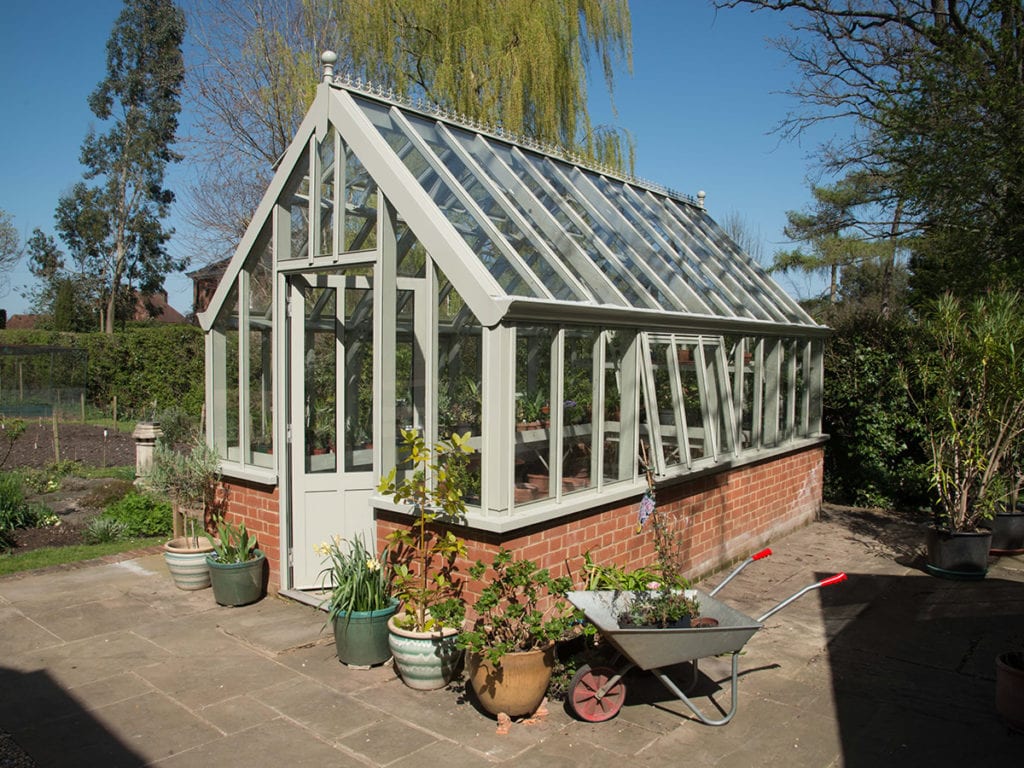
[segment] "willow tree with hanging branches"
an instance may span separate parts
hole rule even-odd
[[[631,24],[628,0],[327,0],[193,0],[190,22],[198,52],[188,81],[196,128],[198,183],[192,188],[189,219],[206,236],[195,251],[222,257],[244,231],[256,201],[270,177],[272,164],[283,153],[313,97],[320,74],[319,53],[327,47],[339,53],[337,70],[391,89],[401,98],[426,99],[460,115],[566,148],[593,161],[632,171],[634,149],[630,136],[616,127],[593,125],[588,112],[588,71],[599,68],[611,96],[616,72],[632,68]]]

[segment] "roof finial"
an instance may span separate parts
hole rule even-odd
[[[697,201],[700,208],[703,209],[705,208],[705,204],[706,194],[704,190],[699,190],[697,193]]]
[[[334,74],[334,64],[338,61],[338,56],[334,51],[326,50],[321,53],[320,59],[323,65],[323,82],[332,82]]]

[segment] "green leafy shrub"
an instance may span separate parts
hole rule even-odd
[[[37,527],[40,523],[52,516],[51,510],[44,505],[39,503],[31,504],[25,500],[21,479],[18,475],[10,473],[0,473],[0,551],[5,551],[13,547],[13,531],[17,529]]]
[[[110,517],[98,516],[89,521],[83,533],[83,538],[86,544],[99,544],[118,541],[129,537],[125,524],[118,520]]]
[[[159,500],[148,495],[132,491],[106,508],[100,518],[115,521],[123,527],[125,537],[151,537],[169,534],[172,528],[171,506],[168,502]]]
[[[116,503],[135,491],[135,486],[133,482],[124,479],[112,478],[98,487],[83,499],[83,504],[89,507],[104,509]]]
[[[927,499],[927,462],[922,429],[899,375],[900,364],[911,356],[916,333],[914,325],[903,319],[886,320],[873,313],[866,312],[835,318],[835,333],[828,341],[825,354],[824,431],[831,436],[825,451],[824,496],[830,501],[867,506],[917,507]]]

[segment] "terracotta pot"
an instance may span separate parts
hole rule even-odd
[[[527,482],[531,485],[542,495],[547,495],[549,491],[549,474],[541,474],[527,474]]]
[[[554,667],[554,643],[544,649],[506,654],[501,658],[501,665],[495,666],[483,654],[471,653],[467,655],[467,670],[472,687],[482,707],[493,716],[503,712],[511,717],[525,716],[534,713],[544,698]]]
[[[1009,652],[998,656],[996,662],[996,710],[1013,729],[1024,732],[1024,653],[1018,652]]]
[[[534,499],[537,494],[537,490],[534,485],[527,483],[517,483],[514,492],[514,500],[516,504],[528,502]]]

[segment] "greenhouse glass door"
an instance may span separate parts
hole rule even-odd
[[[373,293],[369,266],[345,270],[292,276],[288,278],[289,408],[288,430],[290,453],[292,584],[297,589],[317,588],[322,562],[314,548],[336,534],[348,539],[361,532],[372,547],[374,528],[369,498],[372,491]]]

